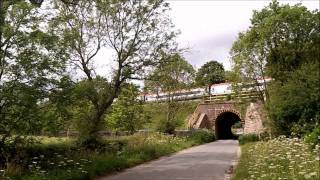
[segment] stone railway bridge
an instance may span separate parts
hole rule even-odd
[[[214,131],[217,138],[220,139],[233,139],[237,137],[232,133],[231,128],[235,123],[240,122],[242,125],[244,134],[260,134],[263,130],[263,126],[262,121],[263,117],[262,108],[262,102],[252,102],[247,104],[246,107],[238,107],[235,102],[230,101],[210,102],[204,102],[199,103],[194,112],[188,120],[188,125],[190,129],[202,129],[206,128]]]

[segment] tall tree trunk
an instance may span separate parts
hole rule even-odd
[[[92,125],[88,127],[88,134],[84,134],[83,138],[84,146],[90,145],[94,145],[98,143],[98,133],[100,129],[101,122],[103,121],[103,117],[108,108],[110,108],[112,104],[114,99],[117,98],[119,93],[122,81],[120,77],[121,75],[121,70],[118,70],[117,76],[115,77],[115,81],[111,95],[102,100],[102,103],[99,103],[95,97],[92,102],[98,104],[95,106],[95,111],[92,116],[92,118],[88,120],[91,124]]]
[[[88,134],[83,134],[83,141],[85,142],[84,146],[87,143],[91,144],[92,143],[96,143],[98,140],[98,133],[100,129],[101,122],[103,121],[103,117],[108,108],[112,105],[113,101],[116,97],[116,95],[110,97],[102,104],[96,107],[95,106],[95,111],[93,114],[91,119],[89,119],[89,123],[91,123],[92,124],[88,126],[89,129]]]

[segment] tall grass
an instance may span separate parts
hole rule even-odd
[[[244,135],[240,135],[238,139],[239,140],[239,144],[242,145],[246,144],[246,143],[259,141],[259,136],[255,134],[242,134]]]
[[[212,133],[208,132],[202,132],[189,137],[177,137],[156,133],[145,135],[135,135],[127,137],[123,137],[118,139],[111,139],[105,140],[105,145],[94,151],[90,151],[79,148],[73,140],[64,139],[60,141],[54,138],[50,142],[50,137],[43,140],[45,143],[30,147],[25,152],[25,154],[19,165],[10,169],[2,169],[0,172],[0,177],[9,177],[12,179],[28,179],[32,180],[43,179],[91,179],[97,176],[106,174],[124,169],[159,157],[165,155],[178,151],[185,148],[200,144],[213,140],[213,138],[209,139],[208,137],[212,137]]]

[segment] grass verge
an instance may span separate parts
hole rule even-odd
[[[46,144],[29,147],[21,160],[19,165],[11,165],[4,170],[0,171],[0,177],[7,177],[13,179],[33,180],[44,179],[56,180],[79,179],[92,179],[97,176],[106,174],[122,170],[162,156],[167,155],[192,146],[202,144],[214,140],[214,137],[212,133],[205,131],[200,133],[199,132],[189,137],[176,137],[157,133],[146,135],[135,135],[119,139],[107,140],[105,141],[106,146],[94,151],[87,151],[79,148],[71,141],[64,140],[60,143],[55,140],[51,144],[49,140]]]
[[[258,135],[254,134],[242,134],[244,135],[240,135],[238,139],[239,140],[239,144],[242,145],[246,144],[246,143],[259,141],[259,139]]]
[[[268,141],[264,141],[247,143],[241,146],[242,152],[241,158],[235,173],[234,180],[255,179],[265,180],[280,179],[320,179],[320,168],[319,151],[319,147],[310,150],[309,146],[299,139],[291,139],[283,137],[279,137]]]

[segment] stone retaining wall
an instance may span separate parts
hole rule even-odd
[[[262,109],[263,107],[261,103],[250,103],[250,104],[247,109],[246,113],[245,118],[244,134],[258,134],[262,133],[264,128],[263,129],[262,116]]]

